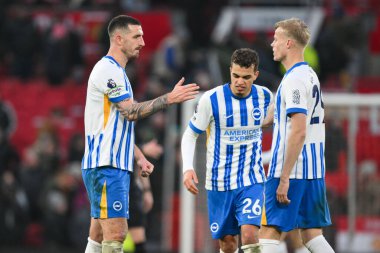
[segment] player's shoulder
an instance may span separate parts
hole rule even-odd
[[[253,84],[253,85],[257,90],[261,90],[265,93],[267,93],[272,94],[272,93],[269,88],[268,88],[265,86],[257,84]]]
[[[204,92],[205,93],[201,96],[205,98],[209,98],[214,94],[220,92],[224,91],[223,90],[223,85],[218,85],[220,86],[215,87]]]
[[[307,78],[306,72],[304,70],[306,69],[301,70],[300,67],[295,69],[288,74],[286,76],[283,80],[282,82],[285,87],[289,85],[292,86],[299,84],[305,84],[305,82]]]
[[[104,57],[98,61],[95,65],[90,75],[90,79],[97,80],[101,80],[105,78],[109,79],[110,77],[115,78],[117,77],[122,78],[123,76],[123,72],[122,68],[115,63],[108,59]]]
[[[307,64],[303,64],[295,68],[288,74],[289,78],[291,78],[298,79],[296,78],[302,79],[310,75],[311,74],[315,74],[314,70]]]
[[[307,87],[311,84],[310,80],[314,79],[314,80],[318,79],[318,75],[316,73],[309,65],[305,64],[296,68],[286,77],[285,82],[286,83],[290,83],[291,85],[300,84],[301,84]]]
[[[223,85],[221,85],[216,87],[215,87],[204,92],[201,96],[199,100],[198,104],[204,105],[214,103],[211,101],[216,101],[213,99],[212,98],[215,93],[218,97],[219,96],[218,93],[221,94],[219,93],[223,92]]]
[[[105,57],[103,57],[95,64],[94,69],[94,70],[101,71],[116,71],[118,72],[122,70],[122,68],[117,63],[112,60]]]

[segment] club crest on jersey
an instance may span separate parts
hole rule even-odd
[[[113,209],[116,211],[120,211],[122,208],[122,203],[119,201],[115,201],[113,204]]]
[[[219,230],[219,226],[218,223],[215,222],[211,224],[210,227],[211,232],[215,233],[216,232]]]
[[[117,86],[115,81],[112,79],[108,79],[107,86],[108,88],[112,89],[116,87]]]
[[[254,120],[260,120],[262,117],[262,112],[260,108],[254,108],[252,111],[251,115]]]

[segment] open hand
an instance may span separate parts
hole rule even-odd
[[[184,77],[182,77],[178,82],[170,93],[168,93],[168,104],[179,103],[192,99],[194,99],[199,92],[199,87],[197,84],[193,83],[185,85],[183,85],[184,83]]]

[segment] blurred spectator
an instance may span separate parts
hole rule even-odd
[[[153,75],[149,77],[149,78],[147,81],[147,88],[145,94],[144,94],[146,99],[148,100],[156,97],[166,90],[167,90],[165,86],[161,80],[160,81],[159,77]],[[142,123],[141,125],[143,125]]]
[[[68,223],[65,225],[68,227],[69,241],[74,247],[81,250],[86,247],[87,240],[88,234],[88,228],[90,224],[88,217],[88,215],[90,212],[90,207],[87,194],[82,178],[81,170],[81,166],[80,162],[72,162],[67,165],[66,170],[73,180],[72,192],[69,197],[70,205],[69,203]]]
[[[193,73],[193,81],[199,85],[201,90],[203,91],[208,90],[214,87],[215,84],[210,80],[212,79],[208,71],[200,68],[197,69],[195,69]]]
[[[349,89],[351,75],[355,75],[360,66],[356,65],[352,65],[352,62],[357,62],[355,57],[363,45],[367,37],[364,33],[360,18],[343,15],[339,12],[336,12],[335,16],[326,19],[318,37],[316,44],[316,49],[317,49],[320,61],[320,76],[322,84],[330,75],[337,76],[342,87]]]
[[[47,123],[45,123],[38,134],[34,143],[26,150],[21,171],[21,180],[22,186],[26,191],[26,196],[29,203],[29,210],[30,223],[27,230],[27,238],[25,242],[27,245],[42,246],[47,242],[59,243],[59,240],[54,239],[56,229],[61,229],[60,223],[55,224],[51,229],[49,222],[55,214],[55,204],[60,201],[60,196],[52,194],[49,187],[57,181],[57,176],[60,170],[60,165],[61,155],[60,157],[58,138],[53,127]],[[67,226],[67,220],[64,224]],[[64,233],[65,229],[60,232]],[[62,237],[66,236],[62,233]]]
[[[68,151],[67,164],[64,170],[70,177],[72,177],[71,193],[68,198],[69,204],[67,229],[69,238],[68,239],[75,248],[82,249],[86,247],[86,239],[88,235],[88,231],[89,223],[88,214],[90,211],[90,207],[86,190],[82,178],[81,164],[85,142],[84,137],[82,133],[76,133],[71,136],[68,147]]]
[[[128,240],[124,241],[124,251],[130,252],[143,253],[147,252],[146,247],[146,242],[147,240],[145,231],[146,225],[147,213],[152,209],[154,201],[149,177],[145,178],[141,177],[141,171],[135,164],[133,176],[131,176],[130,189],[130,197],[129,208],[130,216],[128,222],[129,229],[128,233],[130,234],[132,240],[135,247],[135,251],[127,250]],[[163,151],[163,147],[157,143],[157,140],[153,139],[150,141],[142,145],[141,149],[145,156],[152,158],[156,160],[162,155]]]
[[[4,37],[8,39],[4,41],[5,45],[5,60],[10,67],[10,74],[23,79],[27,79],[33,76],[34,74],[36,63],[36,58],[40,50],[40,38],[36,28],[34,25],[30,12],[24,7],[18,6],[13,6],[8,9],[8,14],[4,26]]]
[[[153,241],[159,241],[161,237],[161,223],[156,221],[161,219],[162,215],[162,181],[163,173],[165,173],[163,166],[163,156],[158,156],[154,157],[150,157],[149,160],[155,166],[154,173],[151,174],[149,178],[150,178],[151,187],[155,203],[152,209],[148,214],[147,219],[147,224],[146,230],[147,238]],[[165,138],[166,116],[165,112],[157,112],[156,114],[152,115],[148,118],[139,121],[136,128],[136,143],[147,143],[153,140],[156,140],[156,144],[163,145]]]
[[[29,204],[29,212],[30,222],[37,223],[41,222],[42,218],[42,212],[43,206],[41,206],[41,195],[43,188],[43,184],[48,179],[45,173],[42,171],[40,163],[40,158],[34,148],[30,148],[26,150],[21,171],[20,173],[21,183],[26,192],[26,196]]]
[[[184,72],[185,60],[186,60],[185,53],[186,48],[185,42],[187,38],[185,34],[172,33],[162,40],[154,56],[152,73],[157,76],[161,79],[163,83],[167,83],[169,84],[173,82],[182,76]]]
[[[5,26],[7,18],[7,15],[6,15],[9,4],[10,4],[9,1],[0,1],[0,47],[0,75],[3,74],[7,73],[6,72],[4,64],[4,58],[6,51],[6,47],[7,41],[4,39],[1,38],[5,38]]]
[[[0,175],[7,171],[11,172],[18,177],[19,167],[19,154],[9,141],[10,135],[15,129],[16,125],[16,121],[15,114],[11,105],[1,100],[0,96]]]
[[[19,180],[19,155],[9,142],[7,137],[2,129],[0,127],[0,207],[0,245],[14,244],[19,242],[20,238],[22,238],[28,219],[28,202],[24,190],[20,187]]]
[[[1,101],[1,96],[0,98],[0,127],[3,132],[3,134],[9,137],[16,127],[16,118],[13,107],[8,103],[4,101]]]
[[[42,201],[44,206],[43,211],[43,222],[45,229],[45,235],[48,243],[54,246],[58,245],[67,247],[72,246],[69,237],[69,221],[71,214],[71,201],[75,194],[77,186],[77,182],[71,174],[64,170],[56,174],[49,180],[45,182],[45,186],[43,190]]]
[[[83,152],[85,143],[84,138],[85,138],[82,133],[75,133],[75,134],[71,136],[69,143],[68,152],[68,162],[81,162],[83,157]]]
[[[0,225],[0,245],[16,245],[20,243],[20,239],[23,238],[24,233],[28,220],[28,204],[26,196],[24,190],[20,186],[14,174],[10,171],[6,171],[0,175]]]
[[[375,161],[371,160],[365,160],[359,165],[358,172],[358,178],[357,183],[358,187],[357,194],[357,204],[358,208],[357,209],[361,215],[370,215],[368,216],[377,215],[380,213],[380,179],[378,173],[378,169]]]
[[[253,42],[252,47],[259,54],[259,58],[260,62],[259,69],[260,73],[256,81],[257,84],[265,86],[271,90],[271,91],[275,91],[280,83],[281,75],[279,71],[280,66],[279,63],[273,60],[273,52],[271,46],[271,42],[265,32],[258,32]]]
[[[59,169],[61,158],[60,152],[60,148],[57,134],[54,129],[50,129],[48,125],[47,127],[41,129],[33,146],[39,158],[40,162],[39,162],[41,170],[48,176],[54,175]]]
[[[71,76],[75,78],[77,82],[82,82],[83,72],[82,68],[83,62],[81,47],[81,39],[78,33],[73,28],[69,21],[61,17],[53,20],[53,23],[44,40],[45,42],[45,66],[46,74],[50,84],[57,85],[62,83],[67,77]]]
[[[231,33],[230,33],[221,40],[215,40],[213,48],[216,52],[218,57],[221,75],[223,76],[221,81],[225,83],[230,81],[230,73],[231,72],[227,71],[230,67],[231,54],[238,48],[250,48],[251,44],[240,34],[237,28],[236,20],[235,18]]]
[[[109,23],[111,19],[108,19],[103,25],[100,30],[98,34],[98,43],[100,48],[99,51],[99,56],[102,57],[106,55],[108,51],[110,43],[109,39],[108,30],[108,23]],[[111,13],[115,15],[110,15],[110,17],[113,17],[117,15],[116,13]]]
[[[210,44],[210,35],[213,28],[217,20],[220,10],[225,6],[228,1],[224,0],[184,0],[180,2],[178,7],[182,9],[185,13],[186,22],[186,26],[189,30],[191,43],[189,46],[192,48],[207,48]]]
[[[125,11],[134,12],[142,12],[147,11],[150,7],[150,1],[148,0],[120,0],[120,4],[121,8]]]
[[[1,177],[3,173],[9,172],[16,178],[18,178],[19,174],[19,161],[20,161],[18,152],[16,150],[11,144],[9,141],[8,137],[4,131],[4,130],[0,128],[0,175]]]
[[[326,142],[325,144],[326,148],[325,153],[325,157],[326,169],[330,172],[335,172],[339,170],[339,163],[341,154],[346,154],[347,148],[347,139],[344,132],[342,124],[342,120],[340,116],[339,117],[339,112],[331,112],[331,115],[330,115],[324,119],[329,123],[326,126]]]

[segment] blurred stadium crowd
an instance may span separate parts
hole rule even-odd
[[[293,6],[322,7],[325,13],[323,23],[314,44],[310,46],[306,56],[319,74],[323,92],[380,93],[380,0],[335,0],[303,1],[292,0],[276,1],[244,0],[240,1],[224,0],[70,0],[19,0],[14,1],[0,1],[0,249],[33,249],[60,252],[83,252],[87,237],[89,210],[86,192],[82,182],[80,166],[84,148],[83,125],[83,113],[88,75],[94,63],[106,53],[108,40],[105,26],[112,15],[123,13],[134,16],[142,22],[146,45],[139,59],[126,67],[128,76],[134,86],[136,100],[145,100],[165,93],[183,75],[188,82],[196,82],[205,90],[221,84],[215,80],[229,81],[229,57],[234,49],[247,46],[258,51],[260,58],[260,76],[256,83],[267,85],[274,93],[282,75],[280,66],[272,60],[271,33],[234,31],[222,42],[213,41],[210,36],[224,6]],[[327,178],[332,214],[337,216],[347,214],[346,123],[332,111],[328,116],[326,148]],[[358,167],[358,211],[363,215],[380,216],[380,186],[379,171],[380,161],[379,134],[363,133],[359,140]],[[161,245],[162,197],[162,173],[174,173],[179,181],[179,154],[165,154],[174,157],[177,169],[173,171],[164,170],[164,157],[154,162],[156,169],[151,178],[155,204],[148,220],[148,242],[154,245]],[[164,112],[138,123],[136,135],[139,144],[154,139],[164,145],[168,114]],[[269,150],[271,132],[265,134],[264,149]],[[216,76],[213,66],[215,56],[222,74]],[[174,244],[169,250],[175,252],[178,245]],[[179,132],[179,119],[174,130]]]

